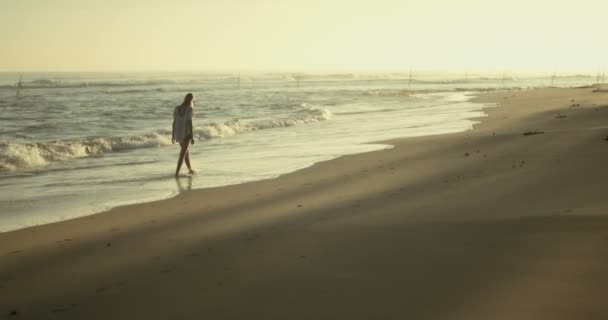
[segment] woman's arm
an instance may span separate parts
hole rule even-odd
[[[172,143],[175,143],[175,119],[173,120],[172,129]]]
[[[194,134],[193,130],[193,126],[192,119],[189,119],[187,123],[189,124],[187,124],[188,126],[188,130],[190,133],[191,140],[191,144],[194,144],[194,140],[193,135]]]

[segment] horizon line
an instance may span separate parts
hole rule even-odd
[[[597,68],[596,70],[582,69],[565,69],[561,70],[540,68],[451,68],[416,68],[412,66],[411,68],[336,68],[231,68],[210,68],[204,69],[200,68],[186,69],[94,69],[72,70],[68,69],[30,70],[0,70],[1,74],[54,73],[159,73],[265,73],[365,73],[395,73],[424,72],[467,73],[467,72],[486,73],[549,73],[553,74],[566,73],[570,74],[577,73],[594,74],[606,72],[606,68]]]

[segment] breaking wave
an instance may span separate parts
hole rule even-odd
[[[271,119],[264,119],[248,121],[236,120],[232,120],[221,123],[210,123],[201,128],[196,128],[194,134],[195,138],[201,139],[208,139],[220,137],[232,136],[248,132],[267,129],[286,127],[322,121],[329,120],[333,114],[327,109],[311,109],[305,109],[295,113],[288,117]]]
[[[47,166],[52,162],[92,156],[97,156],[108,153],[147,148],[154,148],[171,145],[171,130],[158,130],[157,131],[140,135],[121,137],[95,137],[78,140],[62,140],[42,142],[26,142],[22,143],[0,142],[0,171],[10,171]],[[208,123],[195,128],[194,134],[195,140],[205,140],[231,136],[259,130],[286,127],[328,120],[333,114],[327,109],[311,109],[302,110],[284,118],[263,119],[243,121],[239,120],[231,120],[220,123]]]

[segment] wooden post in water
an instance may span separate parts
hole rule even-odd
[[[20,75],[20,78],[18,83],[17,84],[17,89],[16,96],[18,99],[20,92],[20,91],[22,87],[22,75]]]

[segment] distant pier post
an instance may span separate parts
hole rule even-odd
[[[20,91],[22,87],[22,76],[21,74],[18,82],[17,85],[16,97],[18,98],[20,94]]]
[[[412,68],[410,68],[409,73],[408,85],[408,89],[411,90],[412,82]]]

